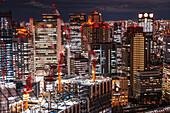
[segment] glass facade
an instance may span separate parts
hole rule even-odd
[[[3,74],[5,77],[5,82],[7,83],[11,81],[13,81],[13,69],[12,58],[13,60],[12,55],[13,55],[12,48],[12,28],[11,24],[12,20],[12,13],[10,12],[1,12],[0,15],[0,84],[3,84]]]
[[[58,52],[57,43],[58,45],[57,36],[57,23],[55,22],[35,22],[35,24],[34,43],[35,53],[34,59],[36,75],[44,75],[48,74],[45,70],[49,69],[51,65],[55,65],[59,62],[57,60],[57,56],[55,52],[55,51]],[[43,24],[44,26],[44,28],[40,25]]]

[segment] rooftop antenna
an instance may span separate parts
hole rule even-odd
[[[105,7],[105,6],[102,5],[100,8],[99,12],[102,13],[104,11]]]

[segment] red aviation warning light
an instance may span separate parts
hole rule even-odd
[[[159,65],[159,68],[162,69],[162,65]]]

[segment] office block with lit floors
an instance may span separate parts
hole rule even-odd
[[[161,98],[162,92],[162,78],[159,71],[140,71],[136,72],[136,73],[133,78],[134,80],[133,97],[137,99],[140,104],[159,104]]]
[[[16,31],[15,35],[14,35],[12,40],[13,42],[13,65],[15,65],[14,70],[14,75],[15,77],[20,79],[22,78],[26,79],[28,75],[29,76],[33,74],[31,70],[34,63],[32,60],[33,60],[33,41],[31,35],[30,37],[30,32],[26,29],[15,29]],[[19,70],[19,74],[18,72]]]
[[[12,35],[13,37],[12,32],[12,12],[8,11],[10,12],[0,12],[0,16],[1,20],[0,25],[0,68],[1,66],[0,71],[0,84],[12,82],[10,81],[13,81],[14,77],[13,76],[13,66],[12,61],[13,57],[12,44]]]
[[[110,42],[110,27],[108,23],[103,21],[102,22],[102,17],[101,13],[99,13],[95,11],[93,12],[88,15],[88,22],[86,22],[82,23],[82,42],[81,40],[82,46],[81,44],[82,50],[82,55],[83,55],[88,58],[89,57],[88,54],[88,47],[86,43],[88,42],[90,44],[103,43]]]
[[[112,105],[113,107],[116,106],[121,106],[128,105],[128,83],[127,76],[120,75],[122,76],[116,76],[112,78],[112,90],[113,88],[112,95],[113,95],[111,101],[112,101]]]
[[[70,47],[71,45],[70,49],[71,53],[77,54],[75,53],[81,53],[82,49],[81,51],[81,24],[85,22],[86,20],[86,14],[82,13],[71,13],[70,15],[69,13],[70,28],[69,26],[70,30],[70,35],[72,39],[71,38]]]
[[[97,60],[96,71],[96,75],[109,75],[111,73],[116,73],[116,67],[117,69],[116,64],[116,43],[110,42],[106,43],[102,43],[96,44],[98,43],[90,44],[92,52],[93,51],[95,51],[96,54],[95,55]]]
[[[133,76],[136,75],[137,70],[138,71],[144,71],[145,61],[145,51],[144,53],[145,45],[145,40],[143,34],[143,29],[142,27],[134,26],[132,27],[128,27],[127,32],[127,36],[128,34],[127,38],[130,38],[130,90],[131,88],[130,93],[131,97],[133,93]]]
[[[58,53],[62,52],[64,47],[62,46],[61,42],[61,21],[59,20],[60,22],[58,22],[58,18],[57,18],[56,14],[43,14],[42,17],[43,17],[43,21],[35,21],[34,24],[34,31],[33,35],[34,41],[34,65],[35,63],[34,69],[36,76],[44,76],[48,74],[47,71],[50,67],[52,65],[56,65],[58,62],[58,55],[56,55],[56,51]]]
[[[88,15],[88,22],[84,22],[82,25],[82,52],[81,54],[86,58],[92,59],[89,53],[87,44],[87,42],[91,49],[91,51],[96,51],[97,60],[98,64],[96,66],[96,74],[106,74],[111,72],[111,63],[110,59],[111,51],[115,51],[116,50],[112,50],[115,48],[113,43],[110,43],[110,27],[108,23],[103,21],[102,20],[102,14],[95,11]],[[106,49],[107,47],[108,49],[108,50]],[[113,62],[112,65],[114,65]],[[91,69],[90,67],[89,70]]]

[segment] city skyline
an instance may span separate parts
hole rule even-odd
[[[53,13],[54,11],[52,4],[54,3],[62,14],[63,20],[66,22],[70,21],[69,20],[69,13],[78,13],[82,12],[88,14],[94,11],[99,11],[100,9],[104,9],[103,12],[103,19],[104,21],[113,20],[133,20],[137,21],[136,16],[137,18],[137,13],[144,12],[154,12],[155,18],[156,19],[170,19],[170,17],[168,14],[168,10],[170,10],[169,5],[170,1],[166,0],[162,1],[154,0],[148,0],[150,1],[144,0],[135,0],[137,1],[129,0],[126,1],[122,0],[104,0],[106,1],[102,0],[99,1],[95,0],[91,1],[87,0],[78,1],[64,0],[52,1],[42,0],[44,1],[36,0],[23,0],[25,1],[19,0],[11,1],[5,0],[1,0],[0,5],[0,9],[1,11],[5,11],[12,10],[13,14],[13,20],[20,21],[24,21],[22,20],[28,21],[30,17],[35,19],[37,20],[41,20],[41,16],[38,16],[44,13]]]
[[[129,0],[124,1],[122,0],[85,0],[78,1],[60,0],[53,1],[41,0],[17,0],[13,1],[7,0],[0,0],[0,113],[78,113],[133,113],[170,112],[170,21],[168,13],[169,9],[169,0],[160,1],[156,0],[135,0],[137,1]]]

